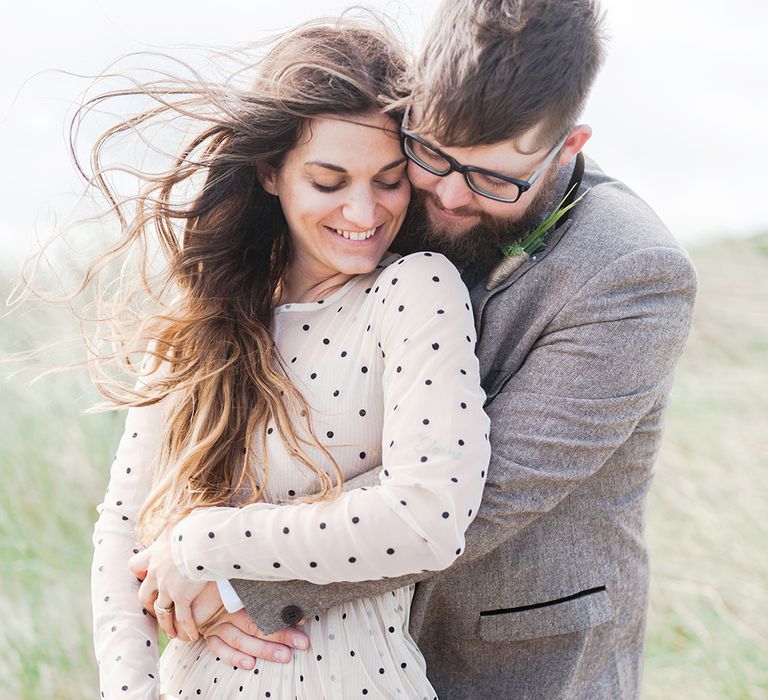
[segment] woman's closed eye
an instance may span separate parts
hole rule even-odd
[[[345,180],[334,184],[323,184],[317,181],[311,180],[311,183],[314,188],[321,192],[328,193],[336,192],[342,189],[346,184]],[[401,188],[403,184],[403,176],[394,182],[376,181],[373,183],[378,187],[385,190],[397,190]]]

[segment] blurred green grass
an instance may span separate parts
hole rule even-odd
[[[678,369],[664,442],[649,503],[648,537],[652,559],[651,603],[643,699],[768,699],[768,575],[766,510],[768,487],[763,477],[768,444],[768,367],[765,360],[768,347],[768,234],[750,239],[721,241],[691,251],[700,274],[700,294],[691,341]],[[6,366],[0,365],[0,564],[4,573],[0,591],[0,698],[72,700],[97,696],[97,674],[91,646],[89,595],[90,534],[124,418],[116,414],[82,414],[97,397],[84,372],[70,372],[47,378],[31,386],[18,378],[5,382]],[[0,353],[6,353],[76,331],[64,311],[33,308],[0,320]]]

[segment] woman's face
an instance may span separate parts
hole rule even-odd
[[[315,118],[308,123],[299,142],[288,154],[279,171],[266,175],[261,182],[267,191],[279,197],[289,229],[297,271],[315,281],[321,281],[339,273],[356,274],[372,271],[384,255],[402,224],[410,197],[410,185],[406,175],[406,161],[402,152],[395,122],[379,112],[342,119],[337,117]]]

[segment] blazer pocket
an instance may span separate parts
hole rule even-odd
[[[614,612],[609,595],[604,585],[576,593],[559,599],[511,608],[480,612],[480,637],[487,641],[517,641],[547,637],[583,631],[601,624],[613,618]]]

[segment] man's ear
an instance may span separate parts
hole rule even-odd
[[[274,167],[264,164],[257,166],[257,176],[262,187],[266,192],[275,196],[279,196],[277,184],[277,171]]]
[[[565,142],[560,154],[559,165],[565,165],[569,163],[575,155],[579,153],[590,138],[592,134],[592,130],[590,126],[586,124],[578,124],[573,129],[571,133]]]

